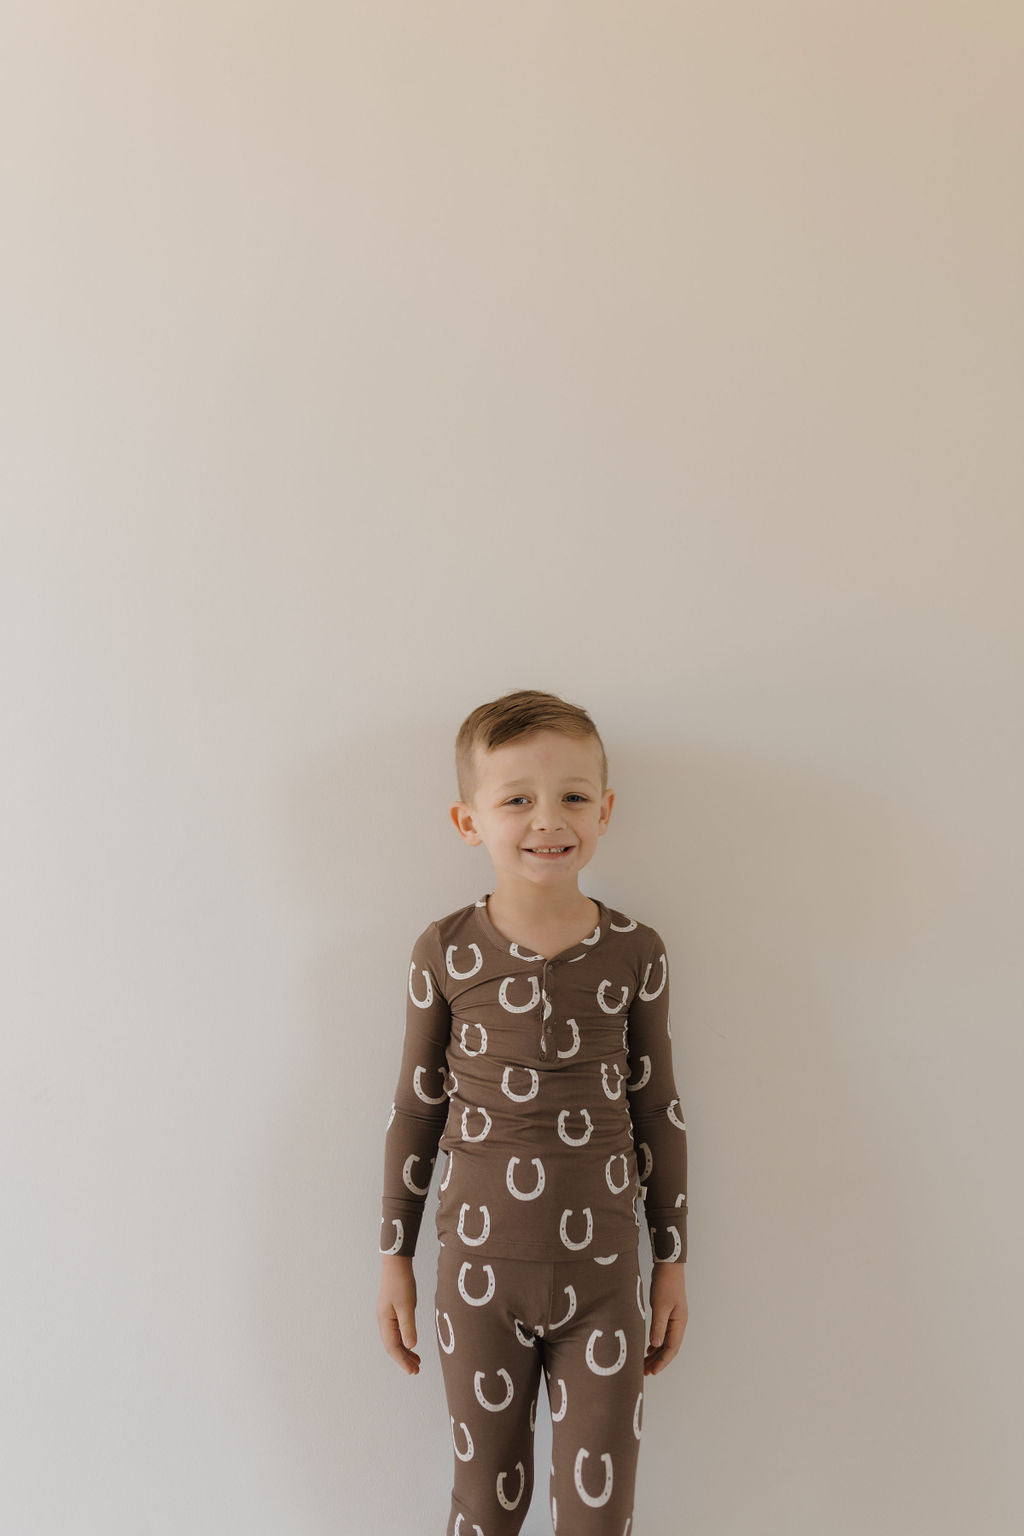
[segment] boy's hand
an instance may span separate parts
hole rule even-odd
[[[417,1343],[415,1321],[416,1287],[411,1258],[387,1255],[382,1257],[382,1276],[376,1312],[380,1335],[386,1351],[408,1374],[418,1374],[421,1362],[413,1347]]]
[[[655,1262],[652,1267],[650,1290],[651,1312],[650,1339],[644,1363],[644,1375],[656,1374],[665,1368],[677,1354],[683,1339],[688,1316],[685,1288],[684,1262]]]

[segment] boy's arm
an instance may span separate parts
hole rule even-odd
[[[687,1149],[685,1124],[674,1077],[669,1026],[669,980],[666,948],[658,933],[652,929],[653,939],[641,970],[641,981],[628,1014],[629,1079],[627,1089],[653,1261],[657,1264],[685,1263],[687,1252]]]
[[[452,1014],[439,982],[443,974],[443,954],[434,922],[414,942],[406,989],[406,1021],[401,1066],[386,1130],[379,1253],[411,1259],[414,1253],[440,1135],[448,1118],[449,1097],[445,1086],[448,1074],[446,1054]]]

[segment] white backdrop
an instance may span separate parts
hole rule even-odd
[[[0,1529],[6,1536],[443,1536],[453,1458],[433,1329],[434,1183],[417,1258],[421,1376],[407,1379],[382,1352],[374,1317],[384,1127],[398,1070],[409,946],[426,922],[492,889],[489,861],[462,846],[449,820],[455,729],[473,706],[513,687],[548,688],[590,709],[606,741],[616,809],[582,888],[658,927],[671,948],[675,1062],[690,1146],[689,1328],[680,1356],[648,1385],[633,1536],[958,1536],[1020,1529],[1018,1354],[1024,1257],[1019,1216],[1024,732],[1021,719],[1024,375],[1023,12],[995,0],[659,5],[23,0],[0,20],[3,755],[2,766]],[[529,1536],[547,1532],[547,1419],[542,1411]]]

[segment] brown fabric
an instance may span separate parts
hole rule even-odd
[[[449,1154],[435,1212],[438,1238],[472,1259],[526,1258],[552,1262],[621,1254],[637,1249],[641,1196],[656,1263],[686,1259],[686,1132],[672,1067],[667,956],[658,931],[596,901],[600,918],[591,936],[549,959],[523,951],[495,930],[484,897],[429,924],[412,945],[402,1061],[385,1137],[380,1252],[413,1256],[438,1145]]]
[[[637,1248],[604,1261],[589,1257],[552,1262],[472,1256],[448,1242],[439,1249],[434,1318],[452,1433],[454,1478],[446,1536],[517,1536],[529,1509],[534,1486],[534,1431],[543,1368],[551,1420],[552,1454],[548,1486],[549,1507],[557,1536],[622,1536],[632,1516],[643,1411],[646,1318]]]

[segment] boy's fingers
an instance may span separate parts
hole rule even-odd
[[[407,1372],[414,1374],[419,1371],[420,1357],[411,1349],[406,1347],[403,1341],[397,1316],[393,1313],[386,1326],[382,1331],[382,1337],[386,1351]]]
[[[676,1312],[656,1313],[652,1320],[650,1340],[645,1361],[645,1374],[659,1371],[673,1359],[681,1345],[685,1330],[685,1319]]]
[[[396,1299],[392,1303],[392,1311],[403,1341],[407,1347],[413,1347],[416,1343],[415,1309],[416,1299],[414,1294],[409,1297]]]
[[[664,1340],[666,1328],[669,1320],[670,1308],[656,1305],[653,1309],[650,1331],[650,1344],[655,1347],[660,1347]]]

